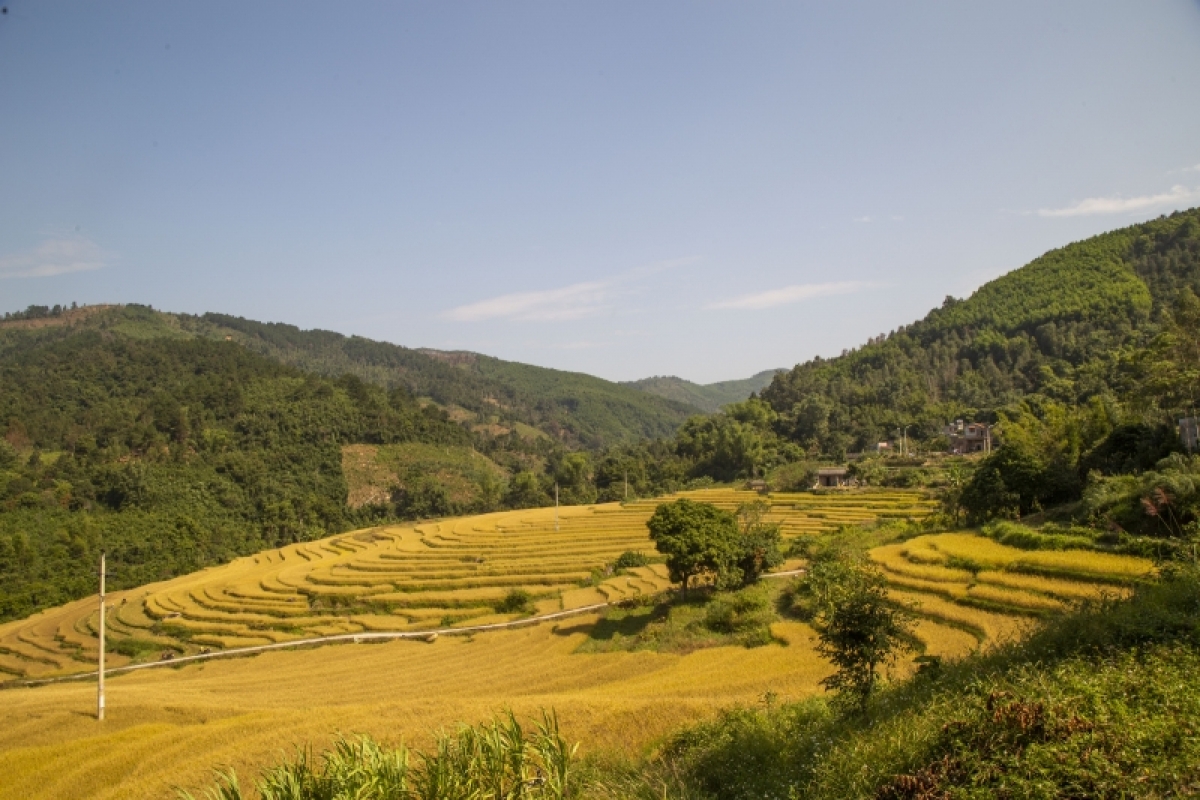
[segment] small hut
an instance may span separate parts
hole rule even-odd
[[[836,488],[843,487],[848,485],[848,470],[844,467],[829,467],[818,469],[818,487],[823,488]]]

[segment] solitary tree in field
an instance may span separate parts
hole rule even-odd
[[[658,551],[666,556],[671,579],[681,582],[685,597],[692,577],[708,572],[715,573],[719,579],[728,580],[740,556],[738,522],[733,514],[706,503],[698,503],[684,498],[668,504],[661,504],[646,524]]]
[[[808,611],[819,636],[818,651],[833,663],[838,671],[821,682],[826,688],[836,692],[848,704],[864,712],[877,683],[880,669],[893,663],[901,653],[912,648],[911,615],[888,600],[885,579],[860,550],[842,547],[829,549],[814,556],[808,573],[797,589],[801,606]]]

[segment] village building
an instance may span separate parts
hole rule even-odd
[[[818,481],[817,486],[821,488],[834,488],[843,487],[849,485],[848,472],[847,468],[843,467],[831,467],[818,469]]]
[[[989,453],[992,449],[991,427],[983,423],[965,423],[960,419],[947,426],[943,431],[950,441],[950,452],[956,454]]]

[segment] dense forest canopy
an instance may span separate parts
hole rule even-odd
[[[326,535],[350,525],[340,451],[342,443],[420,441],[459,444],[470,442],[470,433],[434,408],[423,408],[401,388],[387,392],[350,376],[334,380],[300,372],[229,343],[191,339],[137,339],[89,329],[70,336],[28,332],[0,339],[0,419],[6,435],[0,443],[0,618],[18,615],[89,592],[99,547],[110,549],[118,587],[148,582],[277,545]]]
[[[935,440],[944,424],[959,418],[995,421],[997,410],[1033,393],[1074,406],[1093,397],[1121,392],[1121,356],[1151,341],[1184,287],[1200,290],[1200,210],[1190,210],[1057,249],[984,286],[967,300],[949,299],[923,319],[835,359],[814,359],[777,376],[761,396],[780,417],[776,428],[784,438],[828,454],[861,451],[892,437],[896,429],[910,424],[917,439]]]
[[[697,408],[587,375],[509,362],[475,353],[420,350],[322,330],[306,330],[280,323],[262,323],[212,312],[198,318],[179,316],[181,327],[198,335],[214,337],[229,335],[243,346],[284,363],[331,377],[349,373],[387,388],[404,385],[413,395],[470,411],[482,421],[492,421],[508,428],[516,421],[531,426],[566,444],[591,448],[669,435]]]

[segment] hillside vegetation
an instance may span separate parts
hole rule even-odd
[[[70,308],[33,307],[0,320],[0,620],[11,619],[90,593],[99,549],[108,549],[115,587],[136,586],[288,543],[310,540],[375,520],[416,519],[553,503],[556,483],[563,504],[596,500],[590,456],[570,451],[582,443],[669,433],[688,413],[665,401],[588,376],[544,370],[466,354],[451,360],[368,340],[210,315],[200,318],[162,313],[142,306]],[[467,405],[489,412],[487,417],[464,410]]]
[[[775,374],[783,370],[765,370],[749,378],[705,384],[698,384],[673,376],[657,376],[621,384],[658,396],[689,405],[707,412],[717,412],[725,405],[747,399],[751,394],[760,391],[770,384]]]
[[[910,435],[920,440],[935,440],[944,424],[958,418],[993,420],[996,410],[1035,395],[1070,405],[1083,403],[1094,397],[1124,393],[1121,354],[1149,344],[1186,287],[1200,292],[1200,210],[1192,210],[1091,238],[1047,253],[1027,265],[981,287],[967,300],[950,299],[922,319],[834,359],[814,359],[777,376],[762,395],[779,417],[777,428],[787,439],[831,453],[862,449],[892,437],[898,426],[911,425]]]
[[[84,330],[63,337],[59,328],[0,335],[0,424],[8,433],[0,446],[0,619],[13,618],[93,592],[99,549],[109,550],[115,587],[148,583],[267,548],[321,537],[350,526],[360,518],[347,510],[341,447],[346,442],[439,442],[449,446],[465,446],[471,435],[436,410],[423,408],[401,389],[387,392],[350,377],[335,381],[299,372],[223,341],[131,337],[104,330]]]
[[[475,423],[513,429],[516,423],[527,424],[567,444],[592,448],[671,434],[685,418],[699,409],[584,374],[531,366],[474,353],[422,350],[319,330],[306,331],[283,323],[263,323],[211,312],[196,318],[178,315],[179,327],[197,336],[229,337],[248,349],[311,372],[334,377],[348,373],[385,388],[403,387],[416,396],[430,398],[442,406],[469,410]]]

